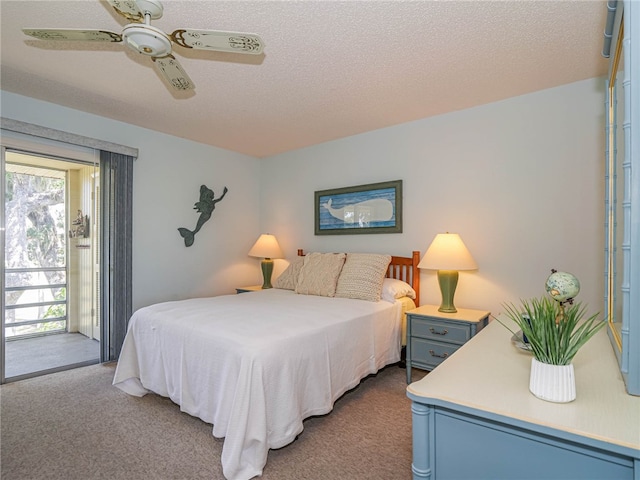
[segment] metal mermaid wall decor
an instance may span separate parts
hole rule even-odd
[[[216,204],[222,200],[228,191],[227,187],[225,185],[222,195],[216,199],[214,192],[205,185],[201,185],[200,190],[200,196],[199,201],[195,203],[194,209],[201,214],[193,231],[186,228],[178,228],[180,235],[184,238],[184,242],[186,247],[193,245],[195,238],[195,234],[199,232],[205,222],[206,222],[210,219]]]

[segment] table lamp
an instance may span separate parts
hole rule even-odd
[[[438,311],[448,313],[453,313],[457,312],[453,302],[454,295],[458,280],[458,271],[463,270],[476,270],[478,266],[458,234],[448,232],[443,234],[437,234],[418,265],[418,268],[437,270],[438,280],[442,297],[442,302]]]
[[[263,277],[263,282],[262,289],[267,289],[272,288],[271,279],[274,263],[272,258],[282,258],[283,254],[275,236],[270,234],[262,234],[255,243],[247,255],[254,257],[263,258],[261,265]]]

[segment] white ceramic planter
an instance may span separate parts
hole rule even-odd
[[[551,402],[564,403],[573,401],[576,397],[574,369],[572,364],[568,365],[552,365],[540,362],[533,358],[531,365],[529,390],[538,398]]]

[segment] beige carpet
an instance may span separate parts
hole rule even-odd
[[[77,479],[196,479],[223,480],[220,457],[223,440],[213,438],[211,425],[183,413],[168,399],[151,394],[142,398],[132,397],[111,386],[115,364],[89,366],[0,386],[0,470],[2,480]],[[410,402],[405,393],[405,370],[392,365],[366,380],[339,400],[330,414],[305,420],[304,430],[296,441],[282,449],[270,451],[262,478],[268,480],[328,480],[332,479],[407,480],[411,479],[411,421]],[[425,374],[416,370],[414,381]]]

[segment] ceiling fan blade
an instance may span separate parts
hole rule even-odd
[[[134,22],[142,22],[144,19],[144,15],[140,10],[135,0],[108,0],[109,3],[114,9],[118,14],[124,17],[128,20]]]
[[[198,49],[258,55],[262,53],[264,47],[264,43],[260,37],[253,34],[207,30],[180,29],[175,31],[170,35],[173,41],[177,44],[184,47]]]
[[[161,58],[152,57],[152,59],[156,68],[176,90],[190,90],[195,89],[195,85],[186,73],[183,68],[173,55],[169,55]]]
[[[27,35],[43,40],[84,41],[111,42],[122,42],[122,35],[110,31],[98,30],[76,29],[33,29],[25,28],[21,30]]]

